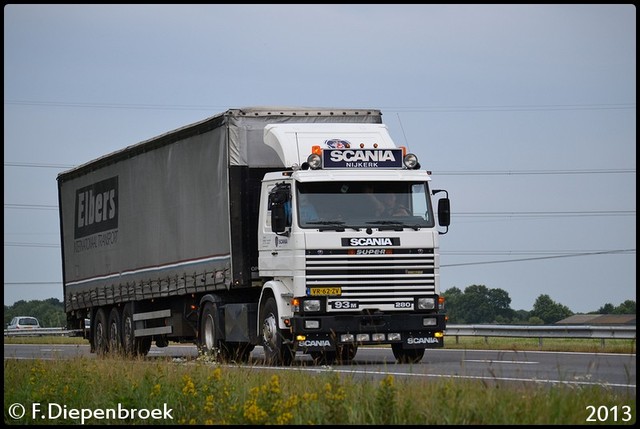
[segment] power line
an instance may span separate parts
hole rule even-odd
[[[49,205],[27,204],[4,204],[4,208],[9,209],[21,209],[48,210],[58,210],[58,206],[56,205]]]
[[[134,104],[112,103],[96,103],[41,101],[8,100],[4,100],[5,105],[39,106],[46,107],[61,107],[84,108],[96,108],[119,109],[154,110],[204,110],[209,111],[213,110],[217,111],[227,109],[227,106],[223,106],[173,105]]]
[[[479,106],[437,106],[415,107],[381,107],[381,110],[388,112],[407,112],[411,113],[428,112],[475,112],[534,111],[560,111],[583,110],[619,110],[636,109],[636,103],[620,103],[618,104],[584,104],[530,105],[497,105],[493,106],[489,105]]]
[[[441,250],[440,255],[472,256],[507,255],[505,256],[516,255],[572,255],[588,253],[618,252],[618,250],[595,249],[583,250],[511,250],[507,251],[499,250],[467,250],[451,251]]]
[[[592,252],[586,252],[570,254],[538,257],[513,259],[476,262],[469,262],[453,264],[442,264],[440,268],[449,267],[478,265],[502,263],[520,262],[527,261],[572,257],[587,256],[609,254],[628,254],[635,253],[637,249],[625,249],[621,250],[616,250]]]
[[[37,285],[56,284],[62,284],[61,280],[56,282],[4,282],[4,286],[10,285],[8,286],[25,285]]]
[[[5,162],[4,165],[6,167],[28,167],[43,168],[47,168],[66,169],[76,167],[73,165],[51,164],[36,163],[16,162]]]
[[[7,247],[32,247],[53,248],[60,248],[60,244],[50,243],[35,243],[13,242],[4,242],[4,246]]]
[[[389,112],[462,112],[520,111],[548,111],[571,110],[627,110],[636,108],[636,103],[614,103],[610,104],[598,103],[591,104],[551,104],[529,105],[475,105],[443,106],[381,107],[381,110]],[[107,103],[85,102],[72,102],[25,100],[5,100],[3,104],[8,105],[39,106],[50,107],[95,108],[157,110],[213,110],[218,111],[227,109],[227,106],[198,105],[168,105],[146,104]]]
[[[431,171],[435,175],[451,175],[455,176],[472,175],[488,176],[489,175],[562,175],[585,174],[619,174],[636,173],[636,168],[623,168],[621,169],[593,169],[571,170],[524,170],[494,171]]]
[[[451,215],[455,217],[457,216],[464,217],[566,217],[599,216],[622,216],[633,215],[637,214],[635,210],[611,210],[607,211],[535,211],[513,212],[452,212]]]

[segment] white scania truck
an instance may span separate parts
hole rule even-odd
[[[119,352],[129,355],[146,355],[153,341],[160,348],[171,342],[194,342],[201,351],[229,360],[246,361],[256,345],[263,347],[266,361],[274,365],[289,365],[298,353],[309,354],[316,362],[352,361],[360,345],[390,345],[398,362],[418,362],[427,348],[442,347],[446,317],[439,289],[439,235],[447,232],[450,218],[448,192],[430,188],[430,173],[421,169],[416,156],[393,143],[379,109],[245,108],[230,110],[107,155],[57,175],[65,308],[69,328],[82,329],[86,318],[91,319],[87,337],[95,354]],[[435,205],[431,196],[441,192]]]

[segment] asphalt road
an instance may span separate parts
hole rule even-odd
[[[636,354],[575,353],[532,351],[512,351],[441,349],[427,350],[422,361],[417,364],[396,364],[390,348],[360,348],[353,362],[349,365],[315,366],[310,357],[299,354],[291,367],[265,367],[262,347],[256,347],[251,356],[249,365],[275,371],[295,370],[316,372],[327,371],[352,374],[365,377],[382,377],[389,374],[399,377],[413,378],[482,380],[487,383],[511,383],[522,384],[535,383],[539,385],[554,386],[560,384],[578,386],[599,386],[636,392]],[[95,354],[90,354],[88,345],[4,344],[4,359],[69,359],[80,356],[95,358]],[[192,361],[199,355],[194,345],[171,345],[165,348],[158,348],[154,345],[145,359],[150,360],[171,358],[175,363]]]

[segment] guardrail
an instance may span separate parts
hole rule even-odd
[[[636,325],[626,325],[447,325],[445,332],[446,337],[454,336],[458,344],[460,336],[481,336],[485,337],[485,342],[492,337],[538,338],[541,346],[544,338],[564,338],[587,339],[600,339],[603,347],[606,339],[623,339],[636,340]]]
[[[82,336],[83,329],[70,330],[60,327],[56,327],[52,328],[23,329],[15,330],[4,330],[4,336],[47,336],[74,336],[78,335]]]

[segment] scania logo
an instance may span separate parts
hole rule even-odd
[[[338,163],[343,161],[350,162],[358,161],[365,162],[376,162],[395,161],[395,157],[393,151],[389,150],[363,150],[359,151],[351,150],[336,150],[331,152],[331,161]]]
[[[407,339],[407,344],[424,344],[437,343],[438,341],[437,339],[432,337],[428,337],[416,338],[411,337]]]
[[[359,247],[382,246],[399,246],[400,242],[399,238],[380,237],[376,238],[372,237],[363,237],[359,238],[342,238],[342,246],[347,247]]]
[[[304,340],[298,342],[299,346],[306,347],[330,347],[331,345],[330,341],[328,340]]]

